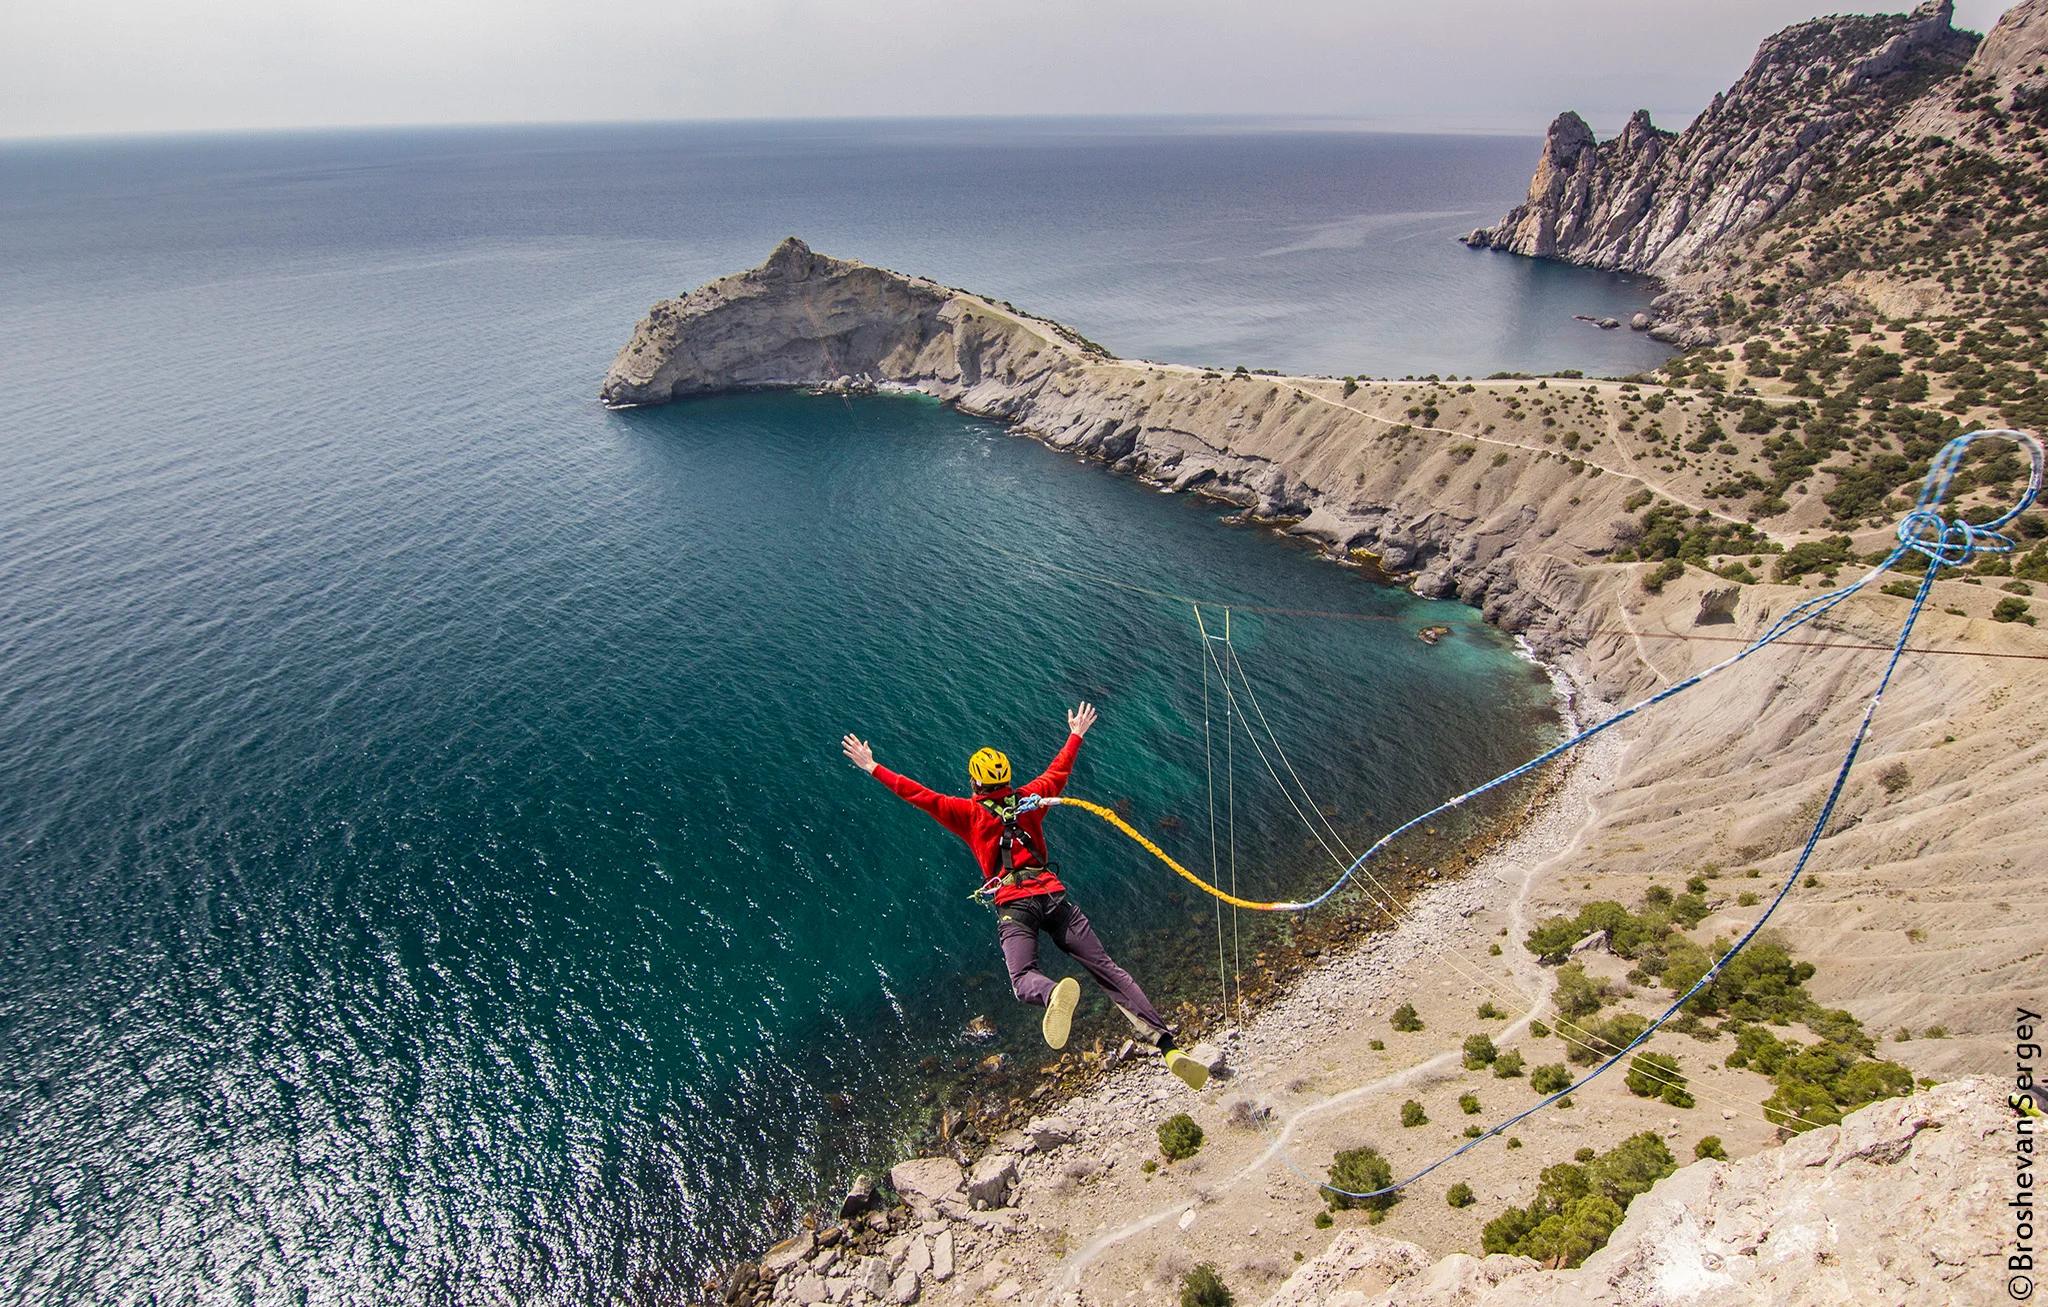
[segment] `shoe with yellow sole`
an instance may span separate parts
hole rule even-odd
[[[1164,1057],[1168,1069],[1192,1090],[1198,1091],[1204,1088],[1211,1072],[1206,1066],[1176,1049],[1165,1050]]]
[[[1067,976],[1058,982],[1048,1000],[1042,1024],[1042,1030],[1046,1043],[1054,1050],[1064,1049],[1068,1041],[1074,1014],[1078,1005],[1080,987],[1076,979]]]

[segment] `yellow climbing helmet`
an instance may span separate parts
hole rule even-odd
[[[970,779],[977,785],[992,786],[1009,784],[1012,774],[1011,764],[1006,755],[992,748],[981,748],[969,760]]]

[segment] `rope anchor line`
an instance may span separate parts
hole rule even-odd
[[[2013,552],[2017,542],[1999,531],[2034,504],[2041,491],[2048,452],[2034,434],[2009,429],[1985,429],[1958,436],[1943,446],[1930,465],[1915,505],[1896,527],[1897,546],[1867,573],[1851,583],[1794,604],[1759,637],[1734,654],[1623,709],[1527,761],[1393,828],[1351,861],[1326,889],[1308,900],[1256,902],[1225,891],[1193,874],[1110,809],[1084,800],[1064,796],[1038,800],[1030,806],[1068,805],[1083,808],[1115,827],[1188,881],[1232,907],[1271,912],[1304,912],[1325,904],[1360,872],[1375,879],[1365,865],[1401,835],[1484,794],[1528,774],[1647,709],[1682,693],[1815,621],[1916,553],[1928,560],[1920,584],[1824,802],[1793,867],[1759,918],[1694,984],[1630,1042],[1568,1086],[1494,1126],[1421,1170],[1379,1189],[1355,1193],[1308,1177],[1282,1149],[1280,1156],[1290,1170],[1319,1189],[1350,1198],[1373,1198],[1397,1192],[1593,1081],[1649,1040],[1758,936],[1801,877],[1827,827],[1886,690],[1942,567],[1963,567],[1980,554]],[[1971,444],[1981,439],[2005,439],[2021,445],[2029,454],[2030,474],[2027,487],[2010,509],[1985,523],[1971,523],[1940,511]],[[1210,633],[1201,620],[1201,603],[1191,601],[1204,643],[1230,643]],[[1258,740],[1240,712],[1239,717],[1256,748]]]

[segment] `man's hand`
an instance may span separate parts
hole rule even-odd
[[[1096,711],[1090,703],[1082,701],[1077,708],[1066,713],[1070,732],[1077,737],[1083,737],[1096,721],[1097,717]]]
[[[842,749],[846,757],[857,767],[867,773],[872,774],[876,766],[869,744],[850,733],[842,739]]]

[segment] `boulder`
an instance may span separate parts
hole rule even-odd
[[[1204,1041],[1183,1052],[1186,1057],[1202,1065],[1214,1076],[1222,1072],[1227,1068],[1226,1056],[1220,1048]]]
[[[1576,955],[1588,952],[1609,952],[1609,934],[1604,928],[1590,933],[1571,946],[1570,953]]]
[[[954,1237],[951,1229],[940,1231],[933,1241],[931,1253],[932,1263],[930,1275],[936,1283],[945,1283],[953,1277],[956,1267]]]
[[[1629,324],[1631,329],[1637,331],[1647,331],[1653,324],[1653,320],[1648,313],[1639,311],[1632,316]]]
[[[907,1198],[914,1196],[934,1204],[941,1198],[954,1197],[959,1193],[964,1176],[963,1170],[959,1163],[950,1158],[932,1157],[908,1160],[892,1167],[889,1174],[891,1186]]]
[[[1067,1118],[1055,1116],[1035,1119],[1026,1126],[1023,1132],[1037,1151],[1050,1152],[1074,1141],[1080,1134],[1078,1127]]]
[[[977,1161],[965,1184],[970,1207],[975,1210],[986,1210],[1007,1206],[1018,1177],[1017,1168],[1018,1157],[1011,1154],[990,1154]]]
[[[917,1301],[920,1287],[917,1275],[906,1270],[895,1277],[889,1288],[888,1301],[898,1304],[908,1305]]]
[[[886,1297],[892,1282],[887,1258],[882,1256],[867,1256],[861,1258],[848,1273],[854,1285],[877,1298]]]
[[[864,1174],[856,1177],[843,1199],[839,1211],[840,1219],[845,1220],[857,1217],[869,1210],[873,1203],[876,1182],[873,1176]]]
[[[774,1245],[761,1258],[760,1267],[763,1272],[778,1272],[808,1259],[816,1249],[816,1239],[811,1231],[803,1231]]]
[[[790,1299],[804,1307],[828,1300],[829,1294],[824,1278],[813,1272],[807,1272],[796,1279],[790,1291]]]

